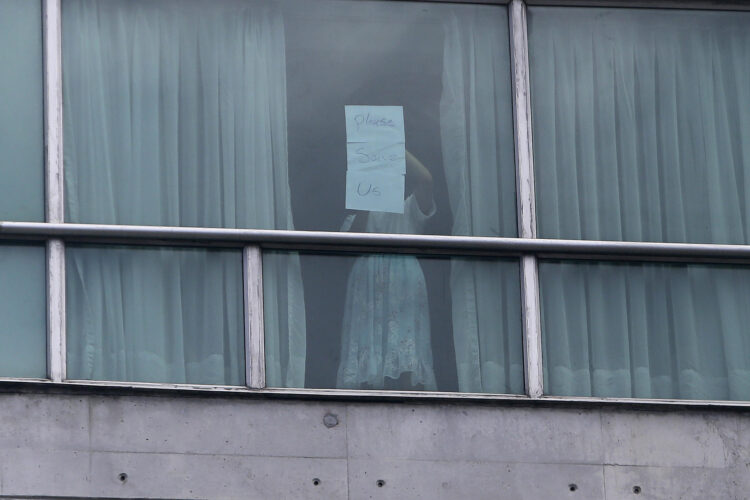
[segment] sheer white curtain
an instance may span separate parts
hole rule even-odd
[[[280,16],[269,3],[236,1],[200,2],[191,0],[131,1],[64,0],[63,7],[63,38],[67,220],[75,222],[292,229],[287,159],[284,27]],[[160,256],[120,250],[94,253],[79,251],[69,253],[69,291],[84,304],[69,317],[69,370],[83,378],[127,378],[220,383],[211,370],[225,372],[225,382],[239,383],[236,365],[242,359],[242,323],[232,324],[233,304],[241,304],[241,272],[232,260],[207,251],[188,254],[160,249]],[[266,345],[268,360],[284,359],[280,371],[268,373],[269,382],[302,387],[304,373],[305,325],[299,260],[291,264],[271,274],[266,283],[267,328],[283,328],[284,346]],[[218,358],[224,366],[184,378],[180,374],[188,364]],[[189,356],[180,354],[179,338],[196,338],[200,346]],[[139,295],[145,289],[157,302],[134,305],[122,297]],[[136,370],[130,360],[140,357],[154,358]],[[183,323],[171,318],[158,321],[157,315],[177,315]]]
[[[443,160],[453,219],[452,235],[513,236],[517,234],[510,67],[507,12],[495,7],[487,10],[457,9],[445,24],[443,90],[440,105],[440,122]],[[520,393],[524,390],[521,346],[519,272],[517,263],[502,262],[482,263],[464,259],[454,259],[451,270],[451,291],[454,339],[459,388],[463,392]]]
[[[725,243],[748,243],[750,224],[750,15],[744,13],[694,12],[646,10],[535,8],[529,10],[531,72],[539,235],[545,238]],[[743,272],[700,266],[545,264],[542,274],[543,316],[547,386],[553,394],[612,396],[750,399],[750,337],[744,312],[749,305]]]

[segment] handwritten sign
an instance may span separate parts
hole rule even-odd
[[[405,165],[405,147],[404,143],[397,143],[368,142],[364,143],[347,143],[347,164],[349,170],[365,171],[363,170],[403,174],[406,172]]]
[[[359,210],[398,213],[404,213],[404,175],[397,173],[384,173],[366,170],[348,170],[346,177],[346,207],[350,209]]]
[[[406,158],[403,106],[368,106],[345,106],[347,138],[347,162],[346,207],[350,209],[397,213],[403,213],[405,184]]]
[[[347,142],[369,142],[378,141],[396,143],[405,143],[405,138],[403,112],[403,106],[379,106],[347,105],[345,107]]]

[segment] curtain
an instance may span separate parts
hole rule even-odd
[[[550,394],[618,397],[750,400],[750,335],[746,332],[750,321],[750,269],[725,266],[543,262],[540,267],[544,336],[545,386]]]
[[[284,30],[280,15],[267,3],[228,0],[210,3],[191,0],[129,1],[66,0],[63,5],[63,40],[65,125],[66,211],[68,221],[118,224],[293,229],[288,178]],[[188,367],[220,358],[226,383],[241,383],[236,361],[242,354],[242,323],[232,325],[230,305],[241,304],[241,271],[235,260],[207,251],[157,250],[155,254],[120,249],[95,252],[79,251],[69,252],[68,283],[71,299],[87,301],[69,320],[69,370],[81,378],[219,382],[212,369],[182,378]],[[267,327],[284,327],[285,354],[267,347],[268,359],[300,360],[305,352],[305,325],[299,260],[294,260],[266,281]],[[269,383],[304,384],[304,362],[269,374]],[[200,338],[206,352],[183,356],[177,352],[180,337]],[[130,302],[124,297],[143,295],[147,289],[158,303]],[[221,297],[226,309],[221,317],[208,310],[216,305],[208,297]],[[137,370],[129,360],[154,357]],[[182,319],[182,325],[156,317],[169,314]],[[150,373],[148,366],[167,365]]]
[[[529,30],[539,237],[583,239],[747,244],[750,231],[750,14],[643,10],[530,8]],[[552,394],[713,399],[749,399],[750,393],[750,335],[744,325],[748,299],[743,270],[683,265],[543,264],[541,276],[546,386]]]
[[[445,25],[445,32],[440,121],[443,160],[451,209],[454,217],[452,234],[480,236],[516,236],[515,175],[507,11],[496,7],[484,9],[456,9]],[[479,263],[470,259],[453,259],[450,277],[454,339],[459,388],[463,392],[522,393],[524,389],[521,342],[519,264],[499,261]]]
[[[103,247],[68,247],[67,252],[67,282],[68,378],[86,379],[231,385],[244,385],[242,274],[241,251],[223,250]]]

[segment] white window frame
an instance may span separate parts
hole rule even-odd
[[[645,261],[750,263],[750,245],[690,244],[547,239],[537,239],[526,6],[551,6],[626,7],[730,10],[750,10],[750,5],[701,0],[411,0],[420,1],[507,5],[509,22],[517,194],[518,238],[414,235],[390,235],[297,231],[74,224],[64,222],[64,196],[61,7],[61,0],[41,0],[43,6],[45,154],[45,203],[46,223],[0,222],[0,241],[26,239],[46,242],[47,251],[47,379],[1,378],[6,381],[97,387],[101,386],[257,394],[302,396],[450,400],[485,400],[633,404],[640,405],[750,407],[750,401],[728,401],[548,396],[544,394],[538,267],[538,258]],[[375,251],[452,256],[475,255],[517,258],[520,264],[521,317],[524,340],[525,395],[289,388],[266,388],[263,317],[262,250],[266,249],[340,251]],[[245,316],[245,387],[185,384],[71,380],[66,377],[65,242],[119,243],[186,246],[223,246],[242,249]]]

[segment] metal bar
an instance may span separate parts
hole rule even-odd
[[[60,0],[44,0],[43,28],[44,32],[44,89],[46,170],[45,176],[46,184],[46,221],[52,223],[61,223],[64,219],[63,160],[62,101],[61,36],[61,12]]]
[[[549,407],[575,407],[586,408],[602,406],[625,408],[661,408],[706,410],[710,409],[725,410],[750,411],[750,401],[616,398],[608,398],[564,396],[545,396],[533,400],[524,395],[502,394],[407,391],[270,388],[260,390],[239,386],[217,386],[186,384],[82,380],[69,380],[59,383],[38,379],[0,378],[0,391],[16,384],[41,391],[50,390],[58,393],[67,389],[80,394],[98,394],[114,391],[136,394],[146,391],[155,391],[172,394],[189,393],[206,396],[260,398],[299,398],[343,400],[423,401],[430,402],[443,400],[448,401],[476,402],[485,405],[489,403],[531,405]]]
[[[676,9],[707,10],[732,10],[743,11],[750,10],[750,4],[745,0],[527,0],[527,6],[586,7],[619,8]]]
[[[524,256],[521,261],[522,326],[524,337],[525,384],[527,394],[533,398],[541,397],[543,393],[543,372],[540,299],[539,279],[537,258],[533,256]]]
[[[606,7],[664,9],[687,9],[710,10],[750,10],[750,6],[746,0],[527,0],[526,4],[530,6],[591,7]],[[403,2],[442,3],[492,5],[507,5],[513,0],[386,0],[392,2]],[[355,2],[360,0],[347,0]]]
[[[44,58],[44,102],[45,124],[45,213],[47,223],[62,223],[64,219],[62,102],[61,35],[61,0],[44,0],[43,8]],[[66,362],[65,329],[65,252],[63,240],[51,238],[47,243],[47,376],[54,381],[61,381],[65,379]]]
[[[264,324],[262,270],[262,254],[260,246],[248,246],[243,250],[244,272],[245,307],[245,335],[246,357],[246,381],[249,388],[260,389],[266,386],[265,373]]]
[[[526,9],[522,0],[512,0],[509,13],[511,44],[514,108],[514,119],[518,220],[519,235],[527,240],[536,238],[535,190],[534,183],[529,70]],[[543,376],[538,272],[537,257],[526,255],[521,260],[521,280],[522,320],[524,340],[525,385],[528,396],[536,398],[543,394]]]
[[[264,248],[285,248],[297,250],[301,247],[308,246],[331,251],[357,251],[363,248],[370,248],[385,252],[419,253],[424,251],[437,250],[458,254],[476,251],[491,254],[514,254],[556,255],[561,258],[571,258],[591,255],[633,257],[733,259],[750,262],[750,245],[687,243],[633,242],[588,240],[509,238],[453,236],[301,231],[148,226],[130,226],[83,224],[63,224],[20,222],[0,222],[0,240],[39,240],[58,238],[68,242],[93,242],[106,243],[116,240],[132,244],[182,246],[186,245],[242,247],[255,244]]]
[[[441,3],[464,4],[492,5],[505,5],[509,4],[511,0],[384,0],[390,2],[405,2],[412,3],[416,2],[421,3]],[[351,2],[362,1],[360,0],[346,0]]]
[[[532,400],[525,395],[503,394],[467,393],[412,391],[359,390],[339,389],[309,389],[269,388],[259,392],[261,394],[317,397],[385,399],[400,400],[442,400],[516,402],[525,405],[546,405],[550,407],[567,404],[579,404],[583,406],[608,404],[620,406],[654,406],[673,407],[677,406],[705,408],[745,408],[750,409],[750,401],[714,400],[649,399],[627,398],[606,398],[586,396],[543,396]]]
[[[517,189],[517,203],[519,235],[523,238],[536,238],[535,194],[533,166],[533,146],[532,142],[529,69],[526,14],[526,8],[522,0],[513,0],[510,6],[509,18],[510,24],[513,88],[516,171]]]
[[[48,261],[47,276],[47,310],[48,354],[47,358],[48,376],[51,380],[57,382],[65,380],[66,376],[66,345],[65,341],[66,325],[65,296],[65,254],[64,243],[60,240],[54,239],[47,242],[47,257]]]

